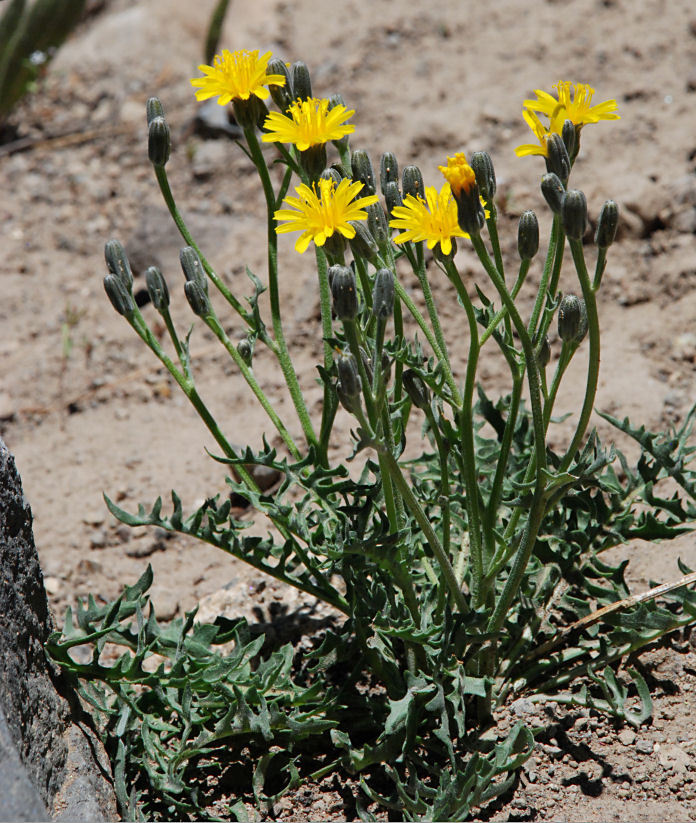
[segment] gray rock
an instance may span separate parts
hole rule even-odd
[[[59,672],[47,662],[44,652],[44,644],[53,628],[32,531],[32,516],[11,454],[0,439],[0,616],[0,796],[0,820],[47,820],[49,812],[67,820],[93,820],[118,819],[107,759],[99,740],[87,726],[77,724],[70,706],[78,706],[77,699]]]

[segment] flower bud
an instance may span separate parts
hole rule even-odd
[[[317,181],[321,176],[326,167],[327,161],[326,143],[318,143],[299,153],[299,162],[311,181]]]
[[[204,318],[212,313],[212,308],[206,291],[201,286],[199,282],[195,280],[187,280],[184,285],[185,295],[194,313],[198,316]]]
[[[320,175],[320,179],[324,179],[331,180],[335,186],[338,186],[343,178],[337,169],[333,167],[329,168],[325,168]]]
[[[574,156],[577,143],[577,135],[576,128],[572,121],[567,119],[564,122],[562,129],[561,136],[569,157],[573,157]]]
[[[378,254],[378,248],[374,238],[365,225],[364,221],[349,221],[349,225],[356,231],[354,237],[349,239],[349,244],[354,256],[359,256],[371,262]]]
[[[307,66],[303,61],[298,61],[292,64],[291,71],[291,81],[293,101],[299,99],[303,101],[312,98],[312,91],[309,71]]]
[[[151,163],[157,167],[164,167],[169,159],[171,146],[171,137],[169,127],[164,117],[154,117],[149,124],[148,143],[148,155]]]
[[[619,214],[617,202],[608,199],[603,205],[599,215],[595,237],[596,246],[605,249],[611,246],[615,238],[618,225]]]
[[[544,337],[540,344],[535,341],[535,352],[538,365],[542,369],[546,367],[550,361],[551,353],[550,345],[548,335],[544,335]]]
[[[379,247],[383,246],[388,242],[390,234],[388,223],[382,206],[378,203],[373,203],[366,208],[367,216],[367,225],[370,232]]]
[[[150,97],[146,103],[146,109],[147,125],[149,126],[153,119],[157,117],[164,117],[164,113],[161,101],[156,97]]]
[[[333,301],[333,309],[336,316],[339,320],[353,320],[358,314],[358,301],[355,275],[351,268],[344,266],[336,265],[330,267],[329,276]]]
[[[492,201],[496,195],[497,185],[494,169],[490,155],[486,152],[475,152],[471,157],[470,165],[474,172],[478,186],[481,195],[487,203]]]
[[[388,214],[391,217],[395,207],[404,205],[397,183],[393,182],[388,182],[383,189],[384,196]]]
[[[269,84],[268,88],[272,99],[281,112],[285,113],[294,101],[290,76],[286,63],[282,60],[274,57],[268,62],[266,71],[267,75],[280,75],[285,77],[286,81],[284,85]]]
[[[402,376],[402,380],[404,389],[415,406],[421,409],[425,409],[429,408],[430,400],[430,393],[428,388],[420,376],[413,369],[407,369]]]
[[[424,199],[424,181],[420,169],[414,165],[409,165],[404,168],[402,175],[402,190],[404,199],[409,194],[416,198]]]
[[[393,272],[389,269],[385,268],[381,268],[376,272],[373,286],[372,303],[372,311],[374,316],[378,318],[387,318],[393,314],[395,297],[394,278]]]
[[[527,210],[520,217],[518,228],[518,249],[519,255],[522,260],[530,260],[536,255],[539,245],[539,227],[537,217],[533,211]]]
[[[459,226],[465,232],[471,236],[478,235],[485,224],[485,214],[481,204],[479,188],[477,184],[473,183],[468,191],[463,188],[457,194],[453,193],[454,198],[457,205],[457,213]]]
[[[387,152],[382,155],[380,165],[380,186],[384,195],[386,185],[391,182],[398,185],[398,164],[395,156],[392,152]]]
[[[362,388],[358,368],[355,360],[352,354],[348,353],[339,355],[336,363],[338,372],[340,392],[351,401],[350,406],[359,398]],[[353,409],[347,405],[348,411]]]
[[[121,280],[128,291],[132,291],[133,281],[133,277],[130,265],[127,256],[123,247],[119,241],[112,239],[105,244],[105,259],[109,272]]]
[[[268,110],[264,102],[254,95],[246,99],[236,98],[232,101],[234,117],[238,125],[244,129],[255,129],[262,126],[263,123],[268,115]]]
[[[569,239],[580,241],[585,233],[587,223],[587,205],[585,196],[583,192],[578,190],[568,190],[565,195],[562,203],[561,216],[564,229]]]
[[[569,156],[568,152],[561,136],[555,133],[552,133],[548,136],[546,146],[547,150],[546,161],[547,172],[556,174],[563,184],[567,183],[571,168]]]
[[[373,380],[373,374],[372,361],[370,356],[365,348],[361,346],[359,350],[360,355],[363,367],[369,384],[372,384]]]
[[[558,311],[558,333],[560,338],[565,342],[580,342],[584,337],[587,332],[588,325],[586,308],[584,300],[572,294],[568,294],[562,298]]]
[[[237,350],[242,359],[247,366],[251,366],[253,351],[251,343],[247,337],[243,337],[237,344]]]
[[[180,254],[180,261],[182,269],[187,281],[196,282],[204,293],[208,294],[208,287],[207,278],[198,254],[193,247],[188,246],[181,249]]]
[[[357,149],[359,150],[354,151],[351,158],[352,172],[353,179],[364,184],[361,192],[361,196],[367,196],[374,195],[376,191],[374,172],[371,161],[366,151]]]
[[[560,214],[565,193],[564,187],[561,181],[557,175],[553,173],[548,173],[543,176],[541,180],[541,190],[543,195],[554,214]]]
[[[104,277],[104,288],[115,310],[120,314],[128,318],[132,317],[135,310],[135,305],[133,297],[131,293],[126,287],[121,278],[111,272]]]
[[[146,287],[152,303],[156,310],[160,312],[166,310],[169,305],[170,299],[167,285],[162,274],[158,268],[151,266],[146,271],[145,280],[146,278]]]

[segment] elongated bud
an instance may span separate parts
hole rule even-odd
[[[114,274],[110,273],[104,277],[104,288],[115,310],[120,314],[128,318],[132,317],[135,310],[135,305],[133,297],[131,293],[126,287],[121,278]]]
[[[128,291],[132,291],[133,281],[133,277],[130,265],[124,249],[122,245],[118,240],[112,239],[105,244],[105,259],[109,272],[121,280]]]
[[[572,294],[568,294],[562,298],[558,311],[558,333],[560,338],[565,342],[580,342],[584,337],[587,332],[588,325],[586,308],[584,300]]]
[[[333,167],[329,168],[325,168],[321,173],[320,178],[330,180],[334,183],[335,187],[339,185],[342,179],[341,175],[337,169]]]
[[[391,217],[395,207],[404,205],[397,183],[393,182],[388,182],[383,189],[384,196],[388,214]]]
[[[373,168],[369,155],[363,150],[359,149],[353,152],[351,160],[353,180],[363,182],[363,188],[359,195],[366,196],[374,195],[376,191],[375,180]]]
[[[306,64],[300,60],[292,64],[291,71],[291,81],[293,100],[299,99],[304,101],[312,97],[312,90],[309,70]]]
[[[169,127],[164,117],[154,117],[149,124],[148,145],[148,155],[151,163],[157,167],[164,167],[169,159],[171,147],[171,137]]]
[[[416,198],[424,199],[424,181],[420,169],[414,165],[409,165],[404,168],[402,175],[402,191],[404,199],[409,194]]]
[[[563,184],[567,183],[571,167],[568,152],[561,136],[555,133],[549,135],[546,143],[547,151],[546,162],[547,172],[556,174]]]
[[[336,362],[339,380],[340,391],[348,398],[353,401],[359,398],[362,388],[358,368],[355,360],[352,354],[348,353],[339,356]]]
[[[374,203],[366,208],[368,229],[380,248],[384,246],[388,241],[390,236],[388,223],[382,206],[378,203]]]
[[[371,358],[366,349],[362,345],[359,349],[359,351],[362,363],[364,369],[369,383],[372,384],[373,380],[373,370],[372,365]]]
[[[421,409],[428,409],[430,402],[430,392],[427,386],[420,376],[415,371],[408,369],[402,374],[402,380],[404,389],[415,406]]]
[[[541,184],[541,190],[543,195],[554,214],[560,214],[565,193],[564,187],[561,181],[557,175],[553,173],[547,173],[542,177]]]
[[[166,310],[169,305],[170,299],[167,284],[161,272],[157,267],[151,266],[146,271],[145,280],[146,278],[146,287],[152,303],[156,310],[160,312]]]
[[[583,192],[578,190],[568,190],[563,199],[561,214],[563,226],[567,236],[571,239],[576,240],[581,240],[585,232],[587,225],[587,204],[585,196]]]
[[[373,288],[373,293],[372,297],[373,305],[372,310],[375,317],[380,318],[387,318],[393,314],[395,297],[394,278],[393,272],[389,269],[385,268],[381,268],[376,273]]]
[[[248,338],[244,337],[237,343],[237,350],[246,365],[251,367],[253,352],[252,346]]]
[[[452,192],[457,206],[457,213],[459,226],[465,232],[471,236],[479,235],[485,223],[485,213],[481,205],[480,194],[477,183],[473,183],[468,191],[463,188],[458,193]]]
[[[182,269],[187,281],[197,282],[203,292],[208,293],[208,284],[206,275],[197,252],[193,247],[188,246],[181,249],[180,254],[180,261]]]
[[[520,217],[518,228],[518,249],[519,255],[522,260],[531,260],[537,253],[539,246],[539,227],[537,217],[533,211],[527,210]]]
[[[317,181],[321,176],[327,165],[327,155],[325,143],[318,143],[299,153],[299,162],[311,181]]]
[[[330,267],[329,276],[333,301],[333,309],[336,316],[339,320],[353,320],[358,314],[358,301],[355,275],[351,269],[345,266],[336,265]]]
[[[157,117],[164,117],[164,112],[162,104],[159,98],[155,97],[150,97],[146,103],[146,109],[147,125],[149,126],[153,119]]]
[[[376,241],[363,221],[349,221],[349,225],[356,231],[354,237],[349,239],[349,244],[354,256],[359,256],[371,262],[378,254],[378,247]]]
[[[535,342],[535,351],[537,362],[540,368],[545,368],[548,364],[550,362],[551,354],[549,339],[546,334],[540,344]]]
[[[289,71],[286,64],[283,60],[274,57],[268,62],[266,71],[267,75],[280,75],[285,77],[286,81],[284,85],[270,84],[268,88],[272,99],[281,112],[286,112],[293,101],[292,85]]]
[[[196,315],[204,318],[212,313],[212,308],[206,291],[201,286],[199,282],[195,280],[187,280],[184,285],[185,294],[191,308]]]
[[[618,226],[619,214],[618,205],[614,200],[609,200],[604,203],[599,215],[595,237],[596,246],[606,249],[613,244]]]
[[[573,157],[574,156],[577,143],[577,135],[576,128],[572,121],[567,119],[564,122],[562,129],[561,136],[569,157]]]
[[[497,184],[493,164],[489,154],[486,152],[475,152],[471,157],[470,165],[474,172],[478,186],[481,195],[487,203],[491,202],[494,198],[497,190]]]
[[[398,164],[395,156],[392,152],[387,152],[382,155],[380,165],[380,186],[383,194],[386,194],[385,188],[388,183],[394,183],[398,185],[399,176],[398,175]]]

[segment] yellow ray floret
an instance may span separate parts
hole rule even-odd
[[[312,240],[318,246],[323,246],[327,239],[337,232],[349,239],[355,236],[355,229],[348,223],[368,219],[364,208],[378,201],[377,196],[373,195],[355,199],[363,187],[362,183],[344,179],[336,186],[333,180],[322,178],[311,188],[303,183],[295,189],[299,197],[286,197],[283,202],[290,207],[277,210],[274,216],[277,221],[289,221],[276,227],[277,234],[298,231],[303,232],[294,245],[298,253],[304,253]]]
[[[236,99],[247,100],[253,95],[264,100],[270,95],[266,85],[284,85],[286,81],[283,75],[265,73],[272,53],[268,52],[259,57],[259,50],[249,51],[243,50],[232,52],[223,49],[222,55],[215,55],[213,66],[202,64],[197,67],[207,76],[200,78],[191,79],[191,85],[198,89],[195,94],[197,100],[204,100],[217,96],[219,105],[226,105]]]
[[[270,113],[264,122],[264,129],[268,132],[261,137],[264,142],[293,143],[299,151],[306,151],[309,147],[325,143],[331,140],[338,140],[354,131],[355,125],[345,123],[355,112],[339,104],[329,110],[329,101],[325,99],[312,98],[305,100],[296,100],[290,107],[288,111],[289,116],[276,112]]]
[[[556,91],[556,97],[542,90],[535,90],[537,100],[525,100],[523,105],[527,110],[539,112],[548,116],[551,130],[559,132],[565,120],[569,120],[577,127],[603,120],[611,120],[620,119],[616,100],[608,100],[595,105],[591,105],[594,89],[586,84],[574,84],[568,81],[560,81],[553,86]]]
[[[410,241],[418,242],[426,241],[428,248],[432,249],[439,243],[443,255],[449,255],[452,250],[452,237],[470,237],[458,225],[457,207],[449,183],[444,183],[439,192],[433,186],[425,188],[425,200],[409,194],[404,200],[404,205],[395,207],[392,211],[392,218],[389,223],[392,228],[399,229],[403,232],[392,239],[398,244]]]
[[[464,153],[460,152],[453,157],[448,157],[446,166],[438,166],[438,170],[441,171],[451,188],[452,192],[455,197],[459,196],[462,190],[468,193],[476,182],[475,173],[467,161]]]
[[[515,152],[518,157],[533,155],[548,156],[548,150],[547,143],[549,135],[552,133],[552,129],[548,129],[544,126],[536,113],[532,111],[523,110],[523,117],[537,138],[539,142],[538,144],[524,144],[516,147]]]

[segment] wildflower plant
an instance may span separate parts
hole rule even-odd
[[[618,117],[613,100],[593,107],[590,87],[559,83],[556,97],[543,92],[524,104],[540,150],[517,152],[542,155],[548,166],[540,185],[553,216],[541,277],[530,311],[522,311],[518,296],[540,244],[538,218],[528,210],[518,220],[518,261],[505,260],[499,243],[495,171],[488,153],[443,157],[441,187],[426,186],[415,165],[400,171],[392,153],[383,154],[377,175],[367,154],[350,146],[352,113],[340,99],[313,98],[308,69],[252,52],[222,53],[194,84],[198,95],[233,104],[244,133],[243,149],[259,175],[267,209],[267,282],[250,272],[253,293],[246,300],[231,291],[196,244],[179,212],[168,183],[169,131],[159,99],[148,100],[149,154],[163,195],[186,244],[181,253],[185,295],[193,311],[220,341],[255,396],[282,446],[235,449],[195,388],[189,336],[181,337],[170,318],[168,283],[155,267],[147,270],[147,288],[172,344],[161,343],[135,301],[129,262],[118,241],[107,242],[105,287],[110,301],[177,381],[218,444],[217,460],[230,466],[229,491],[244,496],[270,524],[266,537],[250,536],[226,497],[212,496],[189,514],[173,491],[171,511],[161,501],[129,514],[107,498],[107,506],[121,521],[195,536],[335,609],[336,620],[308,653],[286,647],[265,653],[242,623],[198,626],[194,612],[164,628],[145,612],[150,573],[107,608],[88,603],[50,640],[50,654],[75,674],[102,721],[114,759],[123,814],[204,815],[207,777],[243,753],[254,762],[254,779],[236,797],[268,804],[284,790],[335,771],[359,776],[358,812],[368,820],[382,807],[404,819],[460,819],[508,788],[541,732],[517,722],[507,734],[497,734],[496,713],[516,695],[592,708],[638,726],[651,715],[650,695],[634,656],[640,648],[695,620],[696,594],[687,587],[694,574],[638,598],[628,595],[624,562],[612,567],[601,555],[632,538],[667,540],[694,528],[696,483],[688,440],[696,411],[670,434],[655,434],[605,414],[601,417],[637,441],[642,453],[636,465],[601,442],[591,423],[600,364],[598,295],[619,217],[611,199],[600,208],[593,251],[583,245],[588,223],[586,197],[568,185],[584,124]],[[278,234],[297,233],[295,252],[315,256],[323,349],[317,373],[324,392],[320,412],[310,414],[286,338],[279,289]],[[548,444],[559,387],[580,347],[588,349],[584,397],[570,436],[559,449]],[[437,309],[436,293],[445,282],[456,290],[467,350],[461,379]],[[284,420],[253,372],[258,345],[272,353],[287,388],[296,419]],[[509,370],[509,391],[494,399],[478,375],[486,348],[499,350]],[[482,267],[474,282],[466,282],[455,260],[458,243],[472,248]],[[258,487],[253,469],[275,469],[281,481],[273,490]],[[99,662],[106,641],[127,649],[112,669]],[[68,650],[92,643],[92,663],[77,665]],[[410,269],[423,294],[424,313],[403,281]],[[560,293],[561,270],[571,264],[576,293]],[[279,176],[260,149],[263,141],[276,145]],[[353,452],[332,463],[333,447],[351,439]],[[339,404],[352,416],[350,434],[336,423]],[[267,290],[271,324],[267,326],[259,306]],[[154,675],[142,666],[148,656],[163,662]],[[235,640],[232,655],[216,651],[216,643]],[[280,110],[268,114],[269,95]]]

